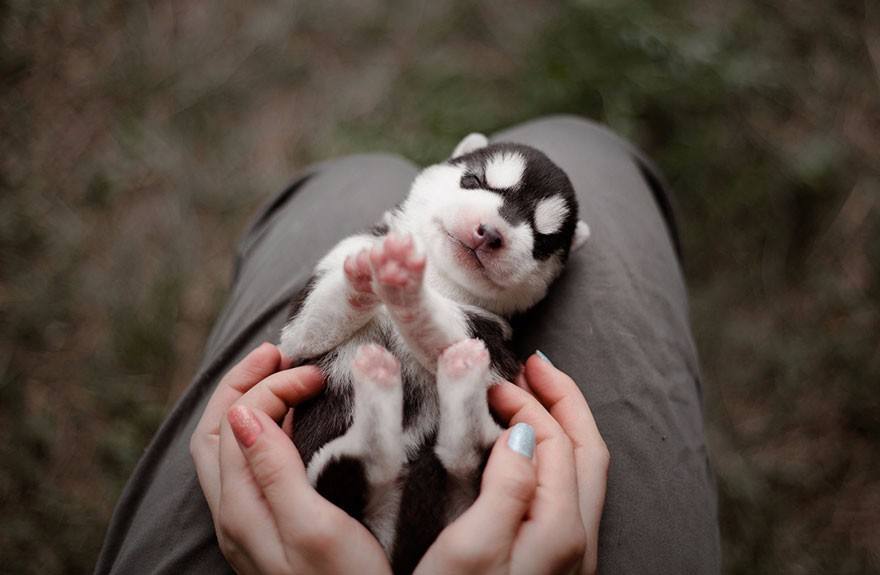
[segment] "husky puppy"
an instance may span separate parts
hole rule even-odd
[[[510,143],[489,144],[484,135],[473,133],[460,142],[448,161],[424,169],[414,181],[408,197],[369,232],[344,239],[318,263],[312,279],[293,303],[291,315],[281,334],[281,351],[296,363],[317,363],[327,376],[323,394],[297,407],[293,439],[302,456],[310,480],[320,493],[366,525],[383,545],[396,573],[411,572],[440,531],[469,505],[477,495],[480,473],[489,449],[501,430],[488,409],[485,390],[494,381],[514,378],[521,366],[508,344],[512,332],[506,318],[535,306],[561,271],[570,253],[587,239],[590,229],[579,219],[575,194],[567,175],[536,148]]]

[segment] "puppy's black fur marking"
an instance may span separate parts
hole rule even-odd
[[[323,392],[317,396],[298,405],[295,409],[295,423],[293,431],[293,439],[296,446],[301,455],[304,465],[308,466],[311,459],[317,450],[334,439],[341,436],[350,428],[353,418],[353,407],[354,393],[351,384],[340,385],[341,382],[328,382]]]
[[[492,368],[504,379],[511,380],[516,376],[520,368],[520,363],[511,349],[509,341],[505,339],[502,326],[496,321],[481,314],[469,312],[466,316],[468,321],[471,337],[483,340],[490,355]]]
[[[318,493],[357,520],[363,523],[366,504],[366,495],[369,490],[363,463],[355,458],[347,457],[341,457],[329,462],[319,476],[315,487]]]
[[[316,451],[322,446],[345,433],[352,424],[353,391],[350,385],[328,385],[320,395],[303,402],[296,407],[296,423],[294,427],[292,437],[306,467]],[[320,278],[320,274],[315,274],[310,278],[305,286],[293,299],[289,309],[289,321],[297,315]],[[321,366],[332,362],[335,358],[335,353],[331,352],[321,357],[305,359],[300,362],[301,365],[309,364]]]
[[[412,381],[405,376],[402,377],[403,391],[403,408],[402,425],[404,430],[410,428],[425,408],[426,405],[432,404],[436,404],[436,397],[428,397],[431,392],[436,396],[436,390],[428,389]]]
[[[389,227],[387,223],[382,222],[374,225],[369,229],[369,233],[373,236],[378,237],[382,237],[388,234],[389,230]]]
[[[396,531],[407,535],[398,540],[392,556],[392,568],[395,574],[412,573],[423,555],[435,540],[445,525],[446,512],[448,505],[448,473],[434,452],[435,439],[431,438],[420,449],[414,458],[410,461],[402,495]]]

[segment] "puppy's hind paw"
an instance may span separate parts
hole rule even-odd
[[[435,453],[448,471],[459,477],[469,477],[479,466],[485,450],[497,434],[497,427],[489,412],[486,393],[490,380],[490,355],[484,343],[476,338],[461,341],[446,349],[438,361],[437,381],[441,415],[435,448]]]
[[[359,347],[352,366],[355,381],[371,384],[382,389],[390,389],[400,385],[400,363],[386,348],[376,344],[367,344]]]
[[[478,381],[483,380],[487,381],[490,357],[484,343],[478,339],[467,339],[456,343],[445,350],[441,355],[438,361],[438,378],[453,383],[465,379]]]
[[[355,388],[354,420],[348,433],[357,440],[352,439],[359,457],[365,463],[368,480],[375,485],[391,482],[397,477],[405,460],[402,425],[403,407],[403,390],[399,361],[384,347],[374,344],[366,344],[358,349],[352,365],[352,378]]]

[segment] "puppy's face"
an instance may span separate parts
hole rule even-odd
[[[481,303],[500,313],[511,313],[527,309],[543,298],[550,283],[559,275],[571,249],[578,247],[590,233],[585,223],[578,221],[578,210],[573,188],[566,174],[542,153],[528,146],[503,143],[489,145],[483,136],[474,134],[464,139],[448,162],[427,168],[416,179],[407,202],[407,211],[418,220],[416,233],[424,242],[430,264],[436,267],[438,272]]]

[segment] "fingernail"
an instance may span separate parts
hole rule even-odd
[[[511,430],[508,439],[508,446],[514,451],[530,459],[533,454],[535,446],[535,435],[532,426],[526,423],[517,423]]]
[[[246,448],[252,446],[258,436],[262,431],[262,427],[250,409],[244,406],[235,406],[227,412],[227,418],[234,434],[237,440]]]
[[[553,364],[549,358],[542,352],[540,350],[536,350],[535,353],[538,357],[544,361],[552,366]]]

